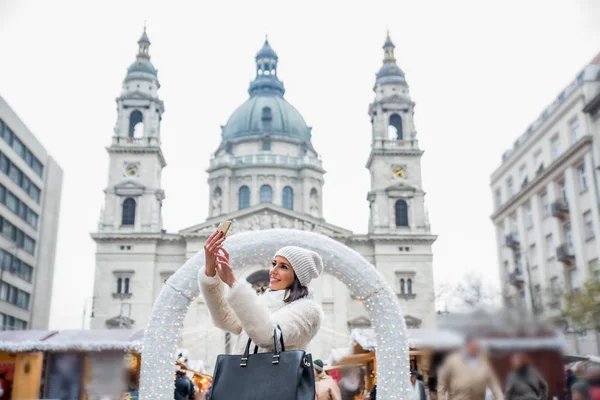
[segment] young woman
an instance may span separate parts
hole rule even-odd
[[[199,281],[200,289],[216,327],[239,336],[237,344],[233,349],[233,354],[242,354],[249,337],[259,348],[259,352],[273,352],[273,329],[279,325],[284,339],[286,350],[306,350],[308,344],[318,332],[323,316],[320,306],[314,301],[308,287],[311,280],[319,277],[323,270],[323,264],[321,258],[317,253],[303,248],[292,246],[283,247],[275,254],[269,274],[270,278],[269,288],[260,297],[246,280],[238,281],[230,264],[229,253],[221,246],[225,240],[222,232],[218,231],[210,236],[204,246],[206,259],[205,271],[199,271]],[[230,287],[229,293],[224,295],[224,284]]]

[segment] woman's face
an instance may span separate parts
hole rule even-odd
[[[269,274],[270,280],[269,288],[274,291],[280,290],[284,290],[290,287],[293,283],[295,278],[294,271],[291,265],[287,259],[278,255],[273,261],[273,266],[270,270]]]

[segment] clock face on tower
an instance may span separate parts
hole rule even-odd
[[[393,168],[393,176],[396,178],[404,178],[405,176],[405,171],[404,167],[400,166],[397,166]]]
[[[138,176],[139,170],[139,164],[137,163],[126,163],[125,166],[124,172],[125,176],[132,177]]]

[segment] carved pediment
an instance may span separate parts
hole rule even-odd
[[[199,235],[208,236],[217,228],[220,221],[225,220],[233,221],[229,234],[234,234],[239,232],[279,228],[295,229],[316,232],[328,236],[336,237],[343,236],[351,236],[353,232],[327,223],[321,219],[315,218],[311,216],[286,209],[282,207],[271,204],[261,204],[256,206],[225,215],[214,218],[203,223],[180,231],[180,234],[184,236],[188,235],[193,236]]]
[[[422,320],[413,316],[409,315],[406,315],[405,317],[405,321],[408,329],[416,329],[420,327],[422,322]]]
[[[129,328],[133,326],[134,326],[135,322],[133,319],[123,316],[116,316],[105,321],[106,325],[108,329],[115,328],[125,327]]]
[[[405,183],[397,183],[386,188],[385,191],[388,195],[395,194],[402,196],[413,195],[418,191],[417,188],[414,187]]]
[[[348,326],[350,329],[361,328],[369,328],[372,326],[371,321],[368,317],[364,316],[358,316],[358,317],[351,319],[347,321]]]
[[[138,196],[142,195],[145,191],[146,187],[138,181],[132,180],[127,180],[119,183],[114,186],[115,193],[120,196]]]

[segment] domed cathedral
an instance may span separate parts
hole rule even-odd
[[[136,59],[127,71],[118,105],[117,122],[108,152],[110,157],[108,183],[97,232],[91,234],[97,244],[92,328],[143,328],[148,323],[154,301],[168,278],[191,256],[202,248],[206,239],[223,219],[234,221],[230,233],[275,228],[287,228],[317,232],[333,238],[358,251],[384,275],[397,295],[409,328],[435,327],[435,319],[431,246],[436,238],[430,231],[421,182],[421,155],[413,120],[414,106],[405,77],[394,56],[394,45],[388,35],[384,45],[383,65],[377,74],[374,88],[375,98],[368,108],[372,124],[372,143],[366,166],[371,171],[371,189],[367,195],[370,212],[367,234],[357,234],[326,222],[322,214],[323,165],[311,141],[311,130],[298,110],[285,100],[285,87],[278,74],[278,57],[267,39],[256,55],[256,75],[248,90],[249,98],[235,110],[221,130],[221,143],[208,161],[209,209],[206,221],[172,234],[162,229],[161,207],[165,197],[161,184],[161,173],[166,164],[161,149],[160,124],[164,107],[156,92],[160,87],[156,70],[150,60],[148,37],[144,29]],[[310,347],[317,358],[328,358],[331,348],[346,347],[351,329],[371,326],[362,302],[352,298],[345,286],[330,275],[325,274],[312,285],[325,314],[323,328]],[[194,300],[185,321],[180,346],[189,349],[191,358],[204,360],[209,370],[217,355],[229,350],[232,338],[214,327],[203,299]],[[268,284],[269,259],[261,265],[246,266],[240,273],[259,291]]]

